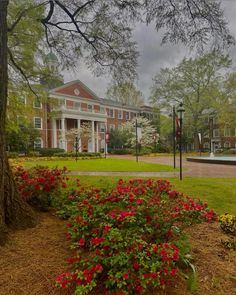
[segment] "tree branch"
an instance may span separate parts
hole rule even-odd
[[[19,15],[15,21],[11,26],[12,27],[8,28],[8,32],[12,32],[15,28],[17,25],[21,20],[28,12],[41,6],[43,6],[49,2],[47,1],[44,2],[35,6],[30,7],[21,11],[19,14]]]
[[[16,62],[14,59],[13,55],[10,49],[8,47],[8,52],[10,59],[10,60],[14,66],[20,73],[24,78],[29,88],[34,95],[38,98],[39,98],[38,94],[34,91],[29,82],[28,78],[22,69]]]

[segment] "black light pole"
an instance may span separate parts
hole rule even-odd
[[[176,127],[175,129],[176,124],[175,121],[176,119],[175,106],[173,106],[173,110],[172,114],[173,118],[173,156],[174,164],[174,168],[176,168]]]
[[[138,140],[137,125],[137,120],[136,118],[135,124],[136,138],[136,162],[138,162]]]
[[[76,156],[76,163],[78,159],[78,136],[76,136],[75,138],[75,142]]]
[[[185,110],[183,106],[183,103],[180,103],[180,104],[177,111],[178,112],[178,116],[180,124],[180,130],[179,143],[180,159],[180,180],[182,180],[182,128],[183,118],[183,114]]]
[[[107,146],[106,139],[106,134],[107,134],[106,130],[106,126],[105,125],[104,132],[104,155],[106,160],[106,144]]]

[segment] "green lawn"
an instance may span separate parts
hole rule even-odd
[[[56,166],[60,168],[67,167],[68,170],[87,171],[101,171],[132,172],[130,171],[139,172],[168,172],[177,171],[174,168],[168,165],[149,163],[139,161],[137,164],[135,160],[117,159],[100,159],[78,160],[77,163],[74,159],[72,160],[42,160],[37,158],[37,160],[33,159],[29,161],[23,161],[21,164],[27,168],[34,167],[32,166],[38,165],[47,166],[51,168]]]
[[[214,178],[192,178],[188,177],[190,178],[185,178],[182,182],[176,178],[168,178],[174,186],[175,189],[189,196],[197,198],[207,202],[211,208],[215,209],[218,214],[224,213],[226,212],[234,214],[236,213],[236,188],[235,190],[236,179]],[[98,176],[77,176],[81,180],[81,184],[86,185],[91,185],[95,187],[107,188],[110,189],[115,186],[115,184],[121,177]],[[123,177],[121,178],[125,180],[134,178],[136,177]]]

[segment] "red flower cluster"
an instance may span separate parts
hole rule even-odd
[[[18,166],[14,171],[14,177],[16,185],[18,192],[23,199],[32,203],[37,206],[47,207],[51,205],[51,198],[58,193],[61,188],[66,188],[66,183],[67,179],[64,175],[67,169],[62,170],[57,168],[53,169],[50,169],[46,167],[41,167],[39,166],[26,171],[22,166]]]
[[[172,190],[170,182],[162,180],[145,180],[140,179],[127,182],[120,180],[116,188],[108,194],[92,189],[87,191],[81,188],[73,198],[69,200],[73,209],[68,229],[73,249],[77,249],[77,255],[80,259],[74,259],[74,279],[77,283],[76,292],[80,294],[88,294],[99,283],[106,289],[105,294],[141,294],[149,288],[158,289],[169,283],[177,277],[177,269],[176,265],[183,255],[175,243],[179,239],[181,231],[181,225],[185,226],[194,222],[214,219],[214,211],[208,210],[207,205],[197,200],[191,199],[176,191]],[[96,262],[103,267],[94,266]]]

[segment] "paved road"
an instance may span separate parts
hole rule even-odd
[[[187,169],[186,171],[183,171],[183,177],[188,176],[196,177],[227,178],[236,178],[236,165],[210,164],[204,163],[188,162],[184,157],[183,162],[183,167]],[[86,175],[109,176],[121,176],[150,177],[178,177],[180,172],[103,172],[71,171],[70,174],[75,175]],[[138,160],[151,163],[158,163],[170,165],[173,165],[173,157],[153,157],[141,156]],[[108,158],[113,158],[130,159],[135,161],[135,157],[127,155],[109,155]],[[179,158],[177,156],[176,162],[178,168],[179,165]]]

